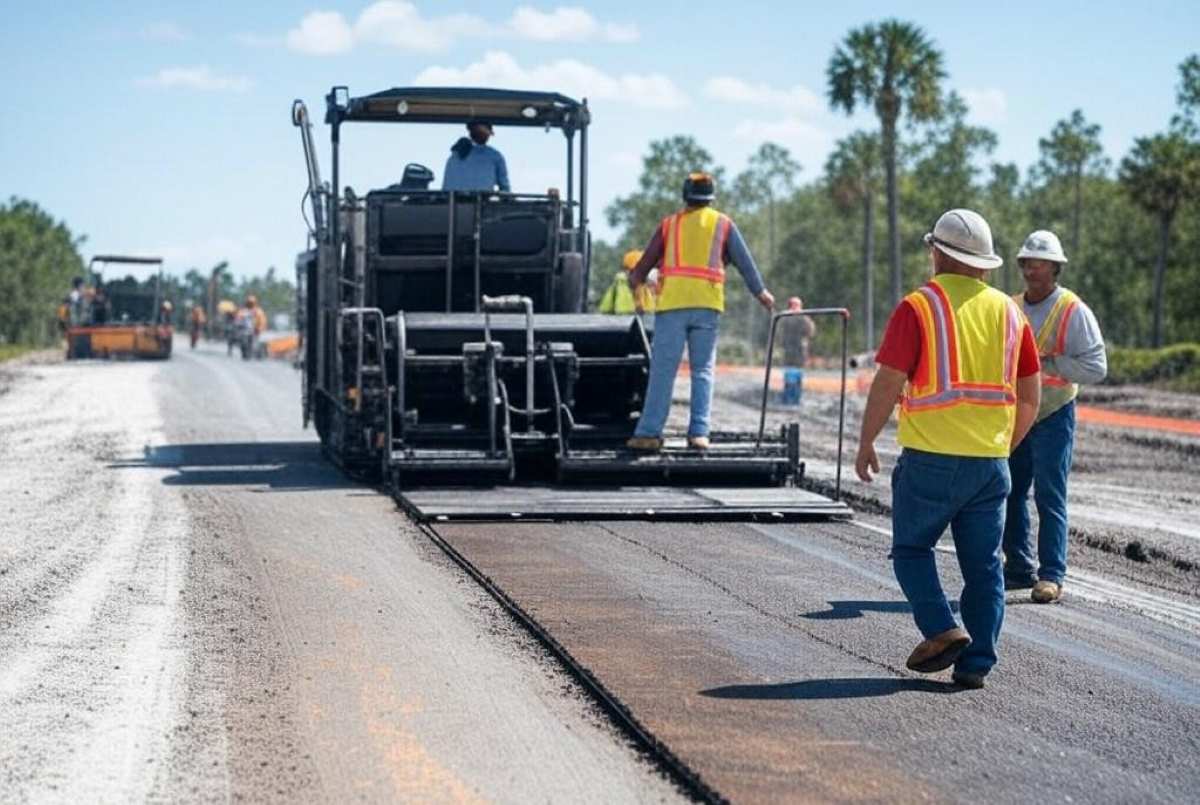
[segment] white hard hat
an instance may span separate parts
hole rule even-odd
[[[1059,239],[1054,233],[1047,230],[1039,230],[1030,234],[1025,240],[1017,256],[1018,260],[1027,258],[1044,260],[1067,264],[1068,260],[1064,253]]]
[[[994,253],[993,241],[990,227],[981,215],[969,209],[954,209],[943,214],[936,223],[932,232],[924,236],[925,243],[938,249],[953,258],[971,267],[982,269],[995,269],[1003,264],[1003,259]]]

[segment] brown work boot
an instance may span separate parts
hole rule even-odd
[[[687,441],[689,448],[702,451],[710,448],[710,439],[706,436],[689,436]]]
[[[1031,595],[1032,601],[1038,603],[1050,603],[1060,600],[1062,593],[1062,585],[1053,582],[1044,580],[1039,580],[1034,586]]]
[[[663,445],[663,440],[659,437],[647,437],[633,436],[626,443],[627,448],[635,451],[650,452],[657,452],[661,450]]]
[[[969,635],[961,628],[955,627],[922,642],[912,652],[906,664],[909,669],[922,673],[932,673],[943,670],[954,664],[960,654],[971,642]]]

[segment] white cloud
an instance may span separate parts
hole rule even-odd
[[[285,40],[289,48],[303,53],[326,55],[347,52],[360,43],[375,43],[417,52],[433,52],[446,49],[462,38],[515,38],[543,42],[565,42],[600,41],[623,43],[635,42],[641,35],[635,25],[601,22],[585,9],[571,6],[557,7],[547,12],[528,6],[519,6],[505,24],[494,23],[474,14],[459,13],[442,16],[424,16],[415,4],[406,0],[378,0],[364,8],[353,24],[339,11],[313,11],[304,16],[299,25],[286,33]]]
[[[830,132],[793,115],[767,121],[759,120],[743,120],[734,127],[734,134],[737,139],[756,145],[766,142],[771,142],[784,146],[803,159],[807,154],[824,153],[830,148],[833,138]]]
[[[547,13],[529,6],[520,6],[514,12],[508,23],[508,28],[519,37],[535,41],[557,41],[578,42],[598,39],[610,42],[625,43],[637,41],[641,33],[633,24],[601,23],[585,8],[573,6],[558,7]]]
[[[190,33],[175,23],[166,21],[147,24],[140,32],[142,38],[150,41],[163,42],[182,42],[191,39]]]
[[[315,11],[305,15],[298,27],[287,32],[285,40],[288,47],[299,52],[317,55],[328,55],[349,51],[354,45],[354,32],[344,18],[339,12]]]
[[[808,112],[819,112],[825,107],[819,96],[807,87],[798,84],[790,88],[776,88],[764,83],[750,83],[734,77],[720,76],[708,80],[705,85],[705,94],[714,100],[760,106],[767,106],[782,110],[792,110]]]
[[[508,53],[501,51],[488,51],[481,60],[461,68],[434,66],[425,69],[413,80],[416,85],[464,85],[559,91],[573,96],[625,102],[642,108],[673,109],[684,107],[689,103],[688,96],[665,75],[628,73],[619,75],[610,75],[592,66],[573,59],[562,59],[528,68],[523,67]]]
[[[456,14],[435,18],[424,18],[413,4],[396,0],[382,0],[367,7],[360,15],[354,27],[355,38],[359,41],[380,43],[406,50],[421,51],[434,51],[446,49],[458,36],[483,36],[491,29],[482,18],[468,14]]]
[[[160,69],[154,76],[138,79],[137,83],[142,86],[165,88],[184,88],[205,91],[245,92],[252,87],[251,79],[243,76],[223,75],[214,72],[207,65],[192,67],[174,67]]]
[[[964,89],[961,93],[976,121],[982,124],[995,124],[1003,122],[1007,115],[1007,99],[1004,91],[996,88],[985,88],[983,89]]]

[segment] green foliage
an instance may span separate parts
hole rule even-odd
[[[36,348],[27,345],[9,344],[0,344],[0,364],[12,360],[32,351]]]
[[[1153,385],[1177,391],[1200,392],[1200,343],[1183,343],[1160,349],[1146,349],[1110,347],[1108,351],[1108,375],[1104,383],[1113,385],[1136,384]]]
[[[621,249],[642,248],[661,219],[682,206],[681,193],[684,180],[690,172],[699,170],[711,173],[716,181],[718,197],[722,194],[723,169],[715,165],[712,155],[689,136],[678,135],[669,139],[651,142],[649,153],[643,158],[643,167],[636,191],[613,201],[604,211],[610,225],[622,229],[624,233],[617,246]]]
[[[83,239],[73,235],[64,223],[57,222],[33,202],[12,197],[7,205],[0,205],[0,342],[39,345],[51,343],[56,338],[55,310],[70,289],[71,278],[84,275],[84,265],[78,249]]]

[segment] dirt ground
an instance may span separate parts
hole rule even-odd
[[[1166,589],[1194,594],[1200,584],[1200,438],[1178,434],[1078,423],[1069,486],[1070,562],[1081,567],[1098,569]],[[807,391],[799,409],[778,405],[776,393],[770,395],[766,426],[771,432],[787,421],[800,421],[809,480],[823,488],[835,478],[838,410],[838,396]],[[854,391],[851,376],[851,393],[847,396],[842,474],[843,490],[857,507],[890,513],[889,472],[899,454],[893,420],[875,443],[884,472],[873,484],[864,484],[854,476],[853,465],[865,396]],[[1093,405],[1111,405],[1129,412],[1180,418],[1200,410],[1200,397],[1137,387],[1096,387],[1081,394],[1081,401]],[[742,374],[718,376],[713,422],[714,429],[757,429],[762,382]],[[689,384],[685,374],[677,381],[670,428],[686,429]],[[1036,528],[1036,512],[1030,500],[1030,509]]]

